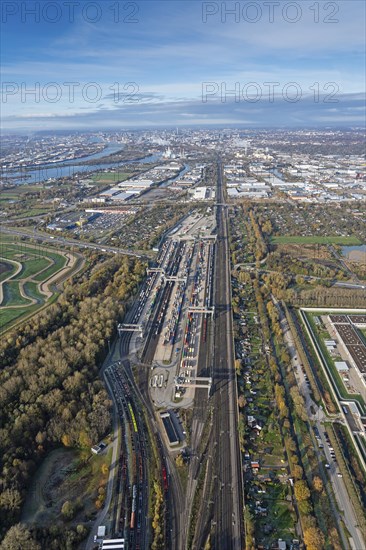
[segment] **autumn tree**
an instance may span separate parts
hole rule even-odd
[[[177,455],[177,456],[175,460],[177,467],[179,468],[183,467],[184,463],[183,457],[182,454],[181,454]]]
[[[300,480],[295,482],[294,489],[295,497],[298,502],[301,502],[309,499],[310,497],[310,491],[305,481],[304,480]]]
[[[107,475],[109,471],[109,469],[108,464],[104,463],[101,466],[101,471],[103,475]]]
[[[293,467],[291,472],[293,476],[296,480],[298,480],[302,479],[303,475],[303,469],[300,465],[296,464]]]
[[[241,360],[239,359],[235,359],[235,369],[237,376],[240,376],[241,372],[241,366],[242,368]]]
[[[307,550],[323,550],[325,541],[324,536],[320,529],[316,527],[312,527],[305,530],[304,533],[304,540]]]
[[[9,488],[4,490],[0,494],[0,509],[6,510],[12,513],[16,513],[20,509],[22,502],[22,497],[19,491],[15,489]]]
[[[238,404],[239,408],[241,408],[245,407],[247,402],[245,396],[242,394],[240,394],[238,398]]]
[[[40,544],[33,538],[32,534],[27,527],[23,524],[19,523],[10,528],[6,534],[0,546],[0,550],[41,550]]]
[[[314,476],[313,481],[313,485],[315,490],[320,493],[323,491],[323,483],[322,479],[318,476]]]

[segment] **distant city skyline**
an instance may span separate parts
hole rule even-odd
[[[290,127],[363,126],[365,121],[365,27],[365,4],[356,0],[329,2],[247,2],[145,1],[131,2],[59,2],[58,6],[52,2],[2,2],[2,50],[2,125],[4,130],[85,129],[185,126],[236,125],[251,127]]]

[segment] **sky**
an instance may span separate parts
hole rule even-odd
[[[127,1],[109,0],[89,1],[79,0],[1,0],[1,58],[2,68],[1,107],[2,129],[7,130],[86,129],[191,126],[237,125],[250,128],[267,127],[363,126],[365,121],[365,4],[362,0],[314,1],[257,0],[253,1],[145,0]]]

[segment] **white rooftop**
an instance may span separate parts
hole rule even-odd
[[[344,361],[339,361],[341,362],[335,362],[335,366],[338,372],[347,371],[349,370],[349,368],[348,364]]]

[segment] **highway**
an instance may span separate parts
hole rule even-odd
[[[101,244],[84,242],[72,239],[67,239],[60,237],[49,235],[39,231],[27,231],[19,229],[10,228],[0,224],[0,231],[3,233],[9,234],[13,236],[26,237],[24,238],[43,240],[41,241],[66,246],[75,247],[83,249],[91,249],[116,254],[120,254],[132,256],[139,258],[148,258],[148,256],[132,250],[117,248],[119,247],[113,247]]]
[[[218,167],[217,196],[217,227],[218,235],[215,262],[215,279],[214,298],[215,306],[214,349],[213,375],[214,379],[214,422],[213,441],[214,449],[213,456],[215,477],[214,492],[214,515],[212,523],[212,536],[211,540],[212,548],[223,550],[241,550],[243,546],[243,493],[240,452],[238,439],[236,381],[234,366],[232,315],[231,304],[231,283],[227,220],[227,210],[224,204],[221,163]]]

